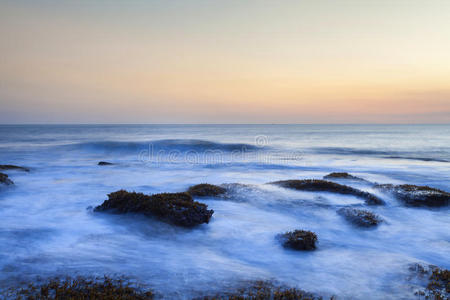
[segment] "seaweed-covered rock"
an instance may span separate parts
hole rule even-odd
[[[352,208],[340,208],[342,209],[338,210],[338,214],[342,215],[346,220],[355,225],[361,227],[370,227],[378,225],[382,220],[376,215],[373,213],[367,210],[358,209]]]
[[[101,166],[114,165],[113,163],[104,161],[101,161],[97,163],[99,164],[97,165]]]
[[[203,183],[205,184],[200,184],[192,186],[188,189],[187,193],[188,193],[193,196],[202,197],[213,197],[222,195],[226,193],[226,189],[222,187],[215,185],[209,184]]]
[[[200,298],[195,298],[192,300],[217,300],[221,299],[236,300],[264,300],[268,299],[279,300],[318,300],[323,298],[319,296],[302,290],[297,288],[292,288],[284,286],[279,286],[270,281],[264,281],[261,280],[257,281],[245,281],[236,288],[236,291],[220,293],[214,296],[207,296]]]
[[[13,181],[9,179],[7,174],[1,173],[0,174],[0,183],[7,185],[12,185],[13,183]]]
[[[18,170],[27,172],[31,171],[28,168],[14,165],[0,165],[0,170]]]
[[[304,180],[289,180],[273,182],[272,183],[283,187],[288,188],[305,191],[324,192],[328,192],[341,194],[352,195],[365,199],[365,202],[369,205],[380,205],[384,204],[384,201],[372,194],[349,186],[340,184],[334,182],[323,180],[308,179]]]
[[[329,180],[336,179],[344,179],[358,181],[362,181],[366,182],[366,180],[362,178],[357,177],[345,172],[334,172],[324,176],[323,179],[331,179]]]
[[[100,278],[88,278],[84,277],[68,278],[62,280],[58,278],[49,279],[43,283],[28,283],[26,287],[22,288],[14,288],[8,289],[7,294],[4,299],[41,299],[39,300],[52,299],[60,300],[67,299],[84,299],[125,300],[150,300],[154,298],[154,293],[150,290],[138,289],[132,281],[120,278],[116,279],[104,276]]]
[[[207,205],[194,201],[192,197],[187,193],[165,193],[150,195],[146,195],[142,193],[130,192],[123,190],[108,194],[108,200],[105,200],[102,205],[96,207],[94,211],[98,212],[105,211],[110,211],[116,213],[139,213],[148,216],[153,216],[165,221],[179,226],[192,227],[204,223],[208,223],[214,211],[207,209]]]
[[[408,280],[414,283],[416,287],[418,285],[419,289],[415,291],[415,295],[420,297],[420,299],[437,299],[441,300],[446,299],[450,299],[450,271],[433,265],[423,265],[418,263],[414,263],[409,266],[409,271],[411,271],[411,276],[408,276]]]
[[[278,236],[282,243],[284,247],[293,249],[298,250],[312,250],[316,249],[317,235],[311,231],[299,230],[295,230],[293,231],[285,233]]]
[[[448,206],[450,199],[450,193],[437,189],[426,186],[419,186],[406,184],[402,185],[382,184],[374,186],[379,189],[390,192],[397,198],[402,201],[405,205],[410,206],[420,206],[437,207]]]
[[[450,271],[446,269],[434,268],[432,273],[429,279],[429,282],[426,289],[430,294],[434,296],[434,299],[450,299]]]

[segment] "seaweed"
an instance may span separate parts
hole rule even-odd
[[[450,295],[450,271],[446,269],[442,269],[435,267],[429,279],[429,282],[426,289],[436,300],[440,300],[449,299]]]
[[[338,214],[343,215],[346,220],[355,225],[361,227],[371,227],[376,226],[382,221],[378,216],[371,212],[367,210],[358,209],[352,208],[340,208],[342,209],[338,210]]]
[[[421,282],[424,278],[427,280],[426,285],[422,285],[422,288],[415,291],[415,295],[420,297],[422,299],[431,299],[439,300],[450,299],[450,271],[433,265],[423,265],[418,263],[414,263],[408,269],[413,272],[413,276],[417,276]]]
[[[371,205],[380,205],[384,204],[384,201],[372,194],[352,187],[325,180],[306,179],[304,180],[289,180],[272,182],[272,183],[283,187],[288,188],[305,191],[328,192],[349,195],[353,195],[365,199],[366,204]]]
[[[204,223],[208,223],[213,214],[214,210],[208,210],[207,205],[193,200],[192,196],[187,193],[166,193],[147,195],[142,193],[130,192],[123,190],[108,194],[108,199],[94,209],[97,212],[109,211],[115,213],[139,213],[148,216],[156,217],[163,221],[179,226],[192,227]]]
[[[421,186],[406,184],[401,185],[383,184],[378,184],[375,188],[391,192],[394,196],[404,203],[406,206],[421,207],[425,206],[432,207],[437,207],[448,206],[450,201],[450,193],[445,191],[434,188],[427,186]]]
[[[276,286],[269,281],[264,281],[260,280],[251,282],[233,292],[225,293],[213,296],[207,296],[199,299],[208,300],[264,300],[268,299],[279,300],[318,300],[322,299],[322,298],[311,293],[295,288],[284,287]]]
[[[187,192],[188,193],[193,196],[202,197],[214,197],[222,195],[226,193],[226,189],[222,187],[215,185],[204,183],[202,184],[198,184],[190,187]]]
[[[81,277],[60,279],[58,278],[49,279],[44,283],[39,285],[31,282],[26,288],[8,289],[9,298],[14,298],[18,300],[26,299],[29,300],[64,300],[68,299],[85,300],[93,299],[112,300],[150,300],[154,298],[154,293],[150,290],[142,290],[132,286],[129,281],[121,279],[113,279],[106,276],[102,278],[89,278]]]
[[[11,185],[14,184],[13,181],[8,178],[8,175],[0,172],[0,183],[7,185]]]
[[[316,243],[318,239],[316,234],[314,232],[302,230],[296,230],[289,232],[287,232],[278,236],[282,243],[284,247],[293,249],[298,250],[312,250],[316,249]]]
[[[333,172],[329,174],[328,174],[323,177],[323,179],[345,179],[359,181],[366,181],[365,179],[358,177],[352,175],[346,172]]]

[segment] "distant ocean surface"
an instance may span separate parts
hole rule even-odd
[[[450,269],[450,220],[449,209],[406,208],[395,199],[364,186],[356,186],[382,197],[386,206],[369,207],[386,221],[375,229],[368,230],[352,227],[335,210],[348,205],[364,205],[362,200],[352,196],[294,191],[266,184],[277,180],[315,178],[319,179],[331,172],[347,172],[372,182],[426,185],[450,192],[450,125],[0,125],[0,164],[11,164],[29,167],[31,172],[5,171],[16,185],[0,188],[0,287],[25,278],[72,275],[126,275],[167,295],[168,299],[186,299],[227,289],[244,280],[274,280],[281,284],[296,287],[325,296],[337,295],[341,299],[411,299],[413,295],[408,266],[412,263],[431,264]],[[121,189],[146,193],[185,191],[190,186],[199,183],[225,184],[237,183],[232,199],[200,199],[215,211],[211,222],[193,229],[184,229],[146,218],[93,213],[91,208],[101,204],[111,192]],[[292,229],[306,229],[316,232],[319,238],[318,250],[311,252],[298,252],[284,249],[274,237],[278,234]],[[112,166],[97,166],[98,161],[113,162]]]

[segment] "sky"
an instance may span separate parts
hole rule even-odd
[[[215,0],[105,1],[44,1],[0,0],[0,123],[402,123],[450,123],[450,0],[329,0],[266,1],[262,0]]]

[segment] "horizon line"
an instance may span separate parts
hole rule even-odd
[[[45,125],[102,125],[450,125],[450,121],[449,123],[112,123],[66,123],[48,123],[41,122],[37,123],[0,123],[0,126],[22,126]]]

